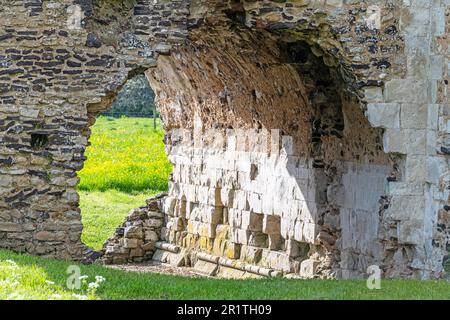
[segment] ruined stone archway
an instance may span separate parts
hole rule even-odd
[[[219,26],[190,33],[188,45],[159,60],[158,67],[148,72],[159,99],[159,104],[163,114],[170,115],[168,134],[169,153],[175,166],[171,192],[167,200],[168,228],[163,230],[163,239],[182,248],[187,263],[207,265],[208,261],[195,262],[190,253],[201,251],[288,273],[299,273],[302,263],[304,276],[315,274],[351,276],[358,272],[355,263],[367,266],[376,261],[374,243],[378,239],[379,198],[387,193],[387,178],[391,173],[393,163],[383,152],[381,130],[372,129],[349,82],[342,79],[337,69],[326,65],[320,48],[313,48],[304,41],[289,42],[265,32],[254,32],[242,27]],[[359,234],[360,244],[353,244],[351,227],[353,223],[367,226]],[[280,129],[280,150],[273,150],[274,138],[263,134]],[[193,140],[180,141],[178,129],[188,129],[183,138],[193,136]],[[361,196],[368,191],[374,193],[369,200]],[[217,138],[222,135],[223,144],[217,145]],[[235,146],[243,135],[241,149]],[[190,173],[187,177],[180,176],[184,170]],[[352,190],[350,179],[358,186]],[[362,189],[371,184],[373,189]]]
[[[161,238],[176,247],[158,244],[157,256],[175,256],[187,263],[201,262],[207,267],[248,264],[238,270],[350,277],[361,275],[369,263],[379,264],[388,276],[439,276],[447,242],[448,133],[442,124],[447,122],[445,112],[438,113],[446,98],[445,73],[431,67],[430,60],[443,64],[446,58],[440,48],[445,47],[444,18],[426,20],[434,27],[419,35],[412,32],[424,19],[409,19],[431,9],[415,5],[394,5],[387,1],[369,9],[366,4],[344,5],[334,1],[325,5],[270,1],[154,1],[118,2],[63,0],[30,6],[24,1],[2,9],[4,29],[0,37],[1,67],[2,185],[0,245],[5,248],[61,258],[82,256],[82,248],[79,239],[81,228],[75,188],[87,140],[90,115],[101,109],[133,72],[147,70],[159,95],[160,105],[168,130],[168,150],[177,167],[169,197],[159,209],[167,215]],[[241,163],[243,170],[228,170],[232,166],[224,153],[210,147],[200,150],[207,166],[215,166],[215,174],[196,171],[197,160],[178,153],[188,151],[169,134],[176,129],[201,129],[207,141],[209,129],[280,129],[280,161],[265,169],[259,162]],[[238,197],[247,223],[253,230],[242,228],[242,214],[230,212],[225,189],[258,188],[258,179],[279,169],[290,178],[292,171],[312,174],[312,184],[296,184],[314,205],[305,200],[307,212],[315,217],[305,225],[301,210],[282,208],[280,214],[266,214],[255,208],[268,199],[263,192],[256,192],[247,205],[246,195]],[[215,210],[196,210],[193,217],[181,216],[203,202]],[[240,231],[230,232],[230,218],[241,219]],[[444,8],[435,4],[433,13],[443,17]],[[373,198],[367,199],[365,187],[374,187]],[[220,260],[224,251],[235,261]],[[424,51],[423,43],[437,43]],[[13,13],[21,12],[19,19],[12,19]],[[274,186],[284,186],[273,178]],[[205,175],[196,181],[196,173]],[[195,201],[190,200],[193,188]],[[194,235],[204,233],[203,239]]]

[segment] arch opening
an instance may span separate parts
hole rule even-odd
[[[168,191],[168,181],[171,170],[164,147],[164,129],[154,102],[154,94],[144,73],[138,72],[133,72],[121,88],[106,96],[101,103],[88,106],[89,123],[88,134],[88,146],[84,154],[85,161],[84,168],[77,173],[80,180],[78,188],[83,229],[81,240],[87,246],[85,256],[92,260],[100,257],[103,246],[114,233],[132,209],[144,206],[147,199]]]

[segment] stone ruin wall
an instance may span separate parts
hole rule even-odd
[[[0,247],[59,258],[82,258],[85,248],[80,241],[82,226],[76,190],[77,175],[85,159],[83,155],[96,114],[108,108],[115,95],[130,76],[145,72],[155,93],[167,132],[166,141],[168,156],[174,166],[169,193],[132,212],[113,237],[105,245],[103,262],[116,263],[153,259],[180,265],[190,265],[214,275],[231,276],[292,274],[307,277],[362,277],[370,264],[380,265],[386,277],[440,277],[447,252],[449,229],[449,173],[448,158],[450,147],[447,96],[449,6],[442,0],[431,5],[426,1],[229,1],[13,1],[1,6],[0,57]],[[78,9],[83,12],[83,20],[67,25]]]
[[[76,1],[1,1],[0,71],[1,149],[0,247],[58,258],[81,258],[85,247],[79,242],[82,229],[78,195],[75,188],[79,181],[76,172],[82,168],[85,160],[84,153],[90,133],[89,128],[95,121],[95,115],[109,106],[115,94],[132,74],[155,66],[159,52],[167,52],[172,44],[182,42],[186,35],[187,1],[167,1],[154,7],[157,13],[153,13],[153,1],[138,1],[135,6],[127,1]]]

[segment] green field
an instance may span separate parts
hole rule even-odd
[[[94,294],[88,295],[89,299],[188,299],[193,300],[216,299],[225,299],[229,300],[240,299],[347,299],[450,299],[450,282],[442,281],[382,280],[380,290],[368,290],[364,280],[317,280],[267,279],[229,280],[224,279],[194,278],[147,273],[126,272],[95,265],[81,265],[81,274],[89,276],[88,281],[93,281],[96,276],[103,276],[106,280]],[[74,299],[73,293],[86,296],[83,290],[71,291],[66,288],[67,275],[66,270],[72,263],[22,255],[0,250],[0,282],[1,286],[0,299],[10,298],[15,299],[25,298],[32,299]],[[9,266],[5,259],[11,259],[15,261],[18,269],[14,270],[1,266]],[[11,278],[17,278],[17,283],[11,288],[8,284],[12,283]],[[13,272],[17,275],[12,277]]]
[[[99,117],[96,123],[92,128],[92,134],[90,140],[91,145],[86,149],[86,155],[88,159],[79,174],[81,181],[78,190],[87,191],[105,191],[113,189],[128,193],[142,192],[148,190],[168,190],[168,178],[172,169],[164,149],[164,131],[159,120],[156,132],[153,128],[153,120],[148,118],[121,118]]]
[[[89,246],[97,250],[101,249],[105,240],[114,233],[116,227],[122,223],[127,213],[134,208],[145,205],[145,200],[158,193],[167,190],[168,178],[171,171],[171,166],[167,159],[163,143],[164,131],[159,120],[155,131],[152,119],[144,118],[120,118],[98,117],[96,124],[92,127],[91,144],[86,150],[87,160],[84,168],[79,174],[81,179],[79,187],[80,195],[80,205],[82,212],[82,221],[84,226],[82,241]]]

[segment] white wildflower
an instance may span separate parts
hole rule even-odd
[[[45,281],[45,282],[50,285],[54,285],[55,283],[55,282],[48,280]]]
[[[96,289],[100,286],[99,285],[97,282],[92,282],[88,284],[88,288],[91,290]]]
[[[107,280],[102,276],[98,276],[98,274],[95,278],[97,283],[101,283]]]
[[[9,259],[4,261],[7,263],[15,266],[17,265],[15,261]]]

